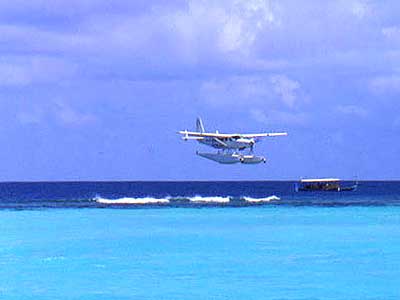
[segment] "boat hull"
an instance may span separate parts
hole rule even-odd
[[[295,190],[297,191],[308,192],[320,191],[325,192],[336,192],[353,191],[357,189],[357,182],[356,182],[349,186],[349,182],[345,183],[339,180],[323,180],[319,181],[313,180],[305,180],[299,182],[295,184]]]

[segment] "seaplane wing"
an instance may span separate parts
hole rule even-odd
[[[206,137],[215,138],[225,138],[236,137],[240,137],[240,135],[236,134],[228,134],[214,133],[198,132],[180,131],[178,132],[181,134],[190,137],[197,137],[202,138]]]
[[[216,133],[196,132],[183,131],[179,131],[179,133],[186,136],[187,137],[192,137],[196,139],[198,138],[200,139],[206,137],[221,139],[232,138],[237,138],[235,139],[244,138],[248,138],[267,137],[282,136],[286,136],[287,134],[286,132],[278,133],[266,133],[246,134],[230,134]]]
[[[285,136],[289,135],[285,132],[280,132],[282,133],[267,133],[251,134],[241,134],[240,136],[244,138],[248,138],[265,137],[270,137],[281,136]]]

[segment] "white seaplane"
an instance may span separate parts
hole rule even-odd
[[[201,119],[197,117],[196,126],[196,132],[192,132],[187,130],[177,132],[182,135],[182,139],[186,141],[189,140],[195,140],[202,144],[218,149],[217,153],[202,153],[197,151],[196,154],[200,156],[217,162],[223,164],[233,164],[237,163],[250,164],[257,164],[262,162],[266,163],[266,158],[263,156],[254,155],[253,152],[254,145],[263,137],[287,136],[287,132],[277,133],[267,133],[245,134],[241,134],[237,133],[233,134],[224,134],[217,131],[214,133],[206,133]],[[245,149],[249,150],[247,154],[242,153]]]

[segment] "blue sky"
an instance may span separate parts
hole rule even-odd
[[[192,1],[77,1],[16,0],[0,2],[0,180],[141,180],[220,179],[263,180],[323,176],[372,179],[399,179],[400,129],[400,5],[398,1],[339,0],[335,1],[291,1],[245,0],[223,1],[200,0]],[[175,131],[182,129],[194,129],[196,116],[202,116],[206,129],[239,132],[288,131],[290,136],[265,140],[255,148],[269,159],[267,164],[248,166],[239,165],[225,166],[195,156],[195,150],[206,150],[205,146],[181,141]]]

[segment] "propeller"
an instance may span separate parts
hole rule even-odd
[[[256,142],[254,139],[251,139],[250,144],[250,152],[253,153],[254,146]]]
[[[184,137],[182,138],[185,142],[186,141],[189,139],[188,130],[185,130],[184,133]]]

